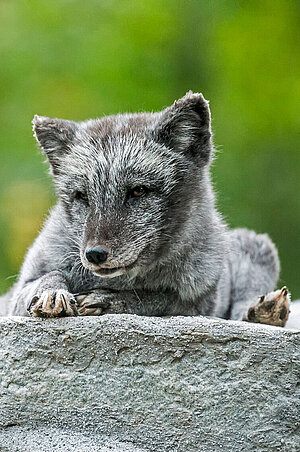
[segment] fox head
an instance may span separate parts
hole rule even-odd
[[[171,106],[157,113],[123,114],[80,122],[36,116],[33,120],[34,134],[50,165],[59,201],[63,208],[69,231],[78,246],[78,254],[84,267],[103,278],[112,278],[132,271],[137,272],[142,268],[147,269],[163,257],[175,242],[180,243],[182,230],[191,213],[200,204],[203,195],[204,175],[212,156],[211,122],[208,103],[202,95],[189,92]]]

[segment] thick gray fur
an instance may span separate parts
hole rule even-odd
[[[59,201],[51,212],[41,232],[28,252],[16,284],[0,301],[0,312],[4,315],[28,315],[27,308],[34,297],[40,297],[43,291],[66,291],[71,294],[99,289],[93,292],[94,299],[105,302],[106,312],[122,312],[156,316],[169,315],[207,315],[240,320],[255,298],[274,289],[279,275],[279,262],[276,249],[267,235],[261,235],[245,229],[229,230],[215,207],[215,201],[210,176],[210,166],[213,156],[211,125],[209,105],[202,95],[189,92],[171,106],[158,113],[123,114],[82,122],[77,122],[35,116],[33,122],[34,134],[50,165]],[[108,259],[102,267],[108,268],[132,266],[127,270],[119,270],[110,278],[100,277],[94,273],[97,269],[85,259],[86,247],[97,245],[109,251]],[[137,199],[130,195],[132,189],[138,186],[146,187],[146,193]]]

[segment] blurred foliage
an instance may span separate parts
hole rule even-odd
[[[300,24],[299,2],[295,0],[210,1],[200,0],[153,0],[146,2],[135,0],[50,0],[0,0],[0,52],[1,58],[0,81],[0,162],[0,291],[4,291],[11,284],[21,265],[24,253],[36,235],[54,199],[51,183],[32,137],[31,122],[34,112],[43,115],[81,120],[122,111],[158,110],[182,96],[187,90],[202,91],[211,103],[216,146],[219,152],[213,168],[214,183],[218,194],[218,205],[231,227],[242,226],[269,233],[279,248],[282,265],[281,284],[286,283],[294,296],[300,297],[300,281],[298,277],[300,209],[300,161],[299,140],[300,50],[299,46]]]

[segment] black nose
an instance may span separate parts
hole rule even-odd
[[[97,247],[89,248],[86,252],[86,259],[91,263],[98,265],[106,261],[107,259],[108,253],[100,247],[98,245]]]

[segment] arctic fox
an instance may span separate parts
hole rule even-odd
[[[100,315],[106,313],[131,313],[150,316],[181,315],[204,315],[284,326],[288,318],[290,297],[286,287],[273,292],[279,275],[279,261],[276,249],[268,236],[243,229],[229,230],[216,209],[210,175],[210,165],[213,155],[210,108],[202,94],[189,92],[171,106],[158,113],[121,114],[80,122],[35,116],[33,120],[34,134],[50,165],[58,200],[42,230],[27,254],[17,282],[0,301],[1,315],[30,315],[38,317],[56,317],[78,315]]]

